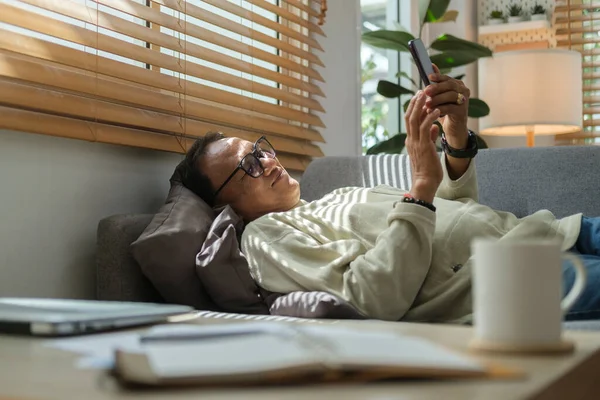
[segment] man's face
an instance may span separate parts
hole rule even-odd
[[[222,188],[216,199],[216,205],[229,204],[241,216],[246,220],[250,221],[270,212],[285,211],[289,210],[297,204],[300,198],[299,183],[289,175],[276,158],[259,157],[265,173],[255,179],[239,168],[231,180]],[[201,167],[211,181],[212,187],[216,190],[222,185],[236,168],[244,156],[252,152],[254,143],[237,138],[226,138],[212,143],[207,146],[206,153],[202,160]]]

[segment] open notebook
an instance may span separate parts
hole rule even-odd
[[[360,331],[330,326],[315,326],[267,323],[236,323],[218,326],[171,325],[155,328],[142,338],[143,345],[138,348],[117,350],[114,374],[123,382],[150,385],[170,385],[193,384],[204,385],[261,384],[295,382],[313,382],[337,380],[367,381],[391,378],[444,378],[505,377],[517,376],[518,372],[486,366],[468,357],[451,351],[424,339],[391,333]]]

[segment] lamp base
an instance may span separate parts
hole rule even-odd
[[[533,126],[526,126],[526,131],[527,147],[534,147],[535,145],[535,131]]]

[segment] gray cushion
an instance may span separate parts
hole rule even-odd
[[[316,319],[320,318],[325,319],[365,319],[365,317],[349,303],[342,299],[334,295],[324,292],[315,292],[294,292],[278,297],[272,304],[270,308],[270,313],[276,315]]]
[[[247,259],[239,249],[239,237],[243,229],[243,220],[228,206],[221,211],[212,224],[200,251],[196,258],[196,268],[197,274],[210,297],[218,307],[226,311],[251,314],[269,314],[269,309],[263,298],[263,294],[250,275]]]
[[[161,208],[141,235],[131,246],[132,253],[145,275],[167,302],[189,305],[195,308],[205,310],[214,310],[218,309],[208,295],[201,282],[196,275],[195,262],[196,254],[200,251],[214,217],[214,211],[198,197],[180,184],[176,182],[171,187],[166,202]]]

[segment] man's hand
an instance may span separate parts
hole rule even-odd
[[[439,69],[434,65],[435,74],[431,74],[429,78],[432,83],[424,89],[427,96],[426,104],[427,112],[429,113],[436,109],[440,110],[441,115],[445,115],[442,119],[442,124],[448,144],[452,147],[458,149],[462,149],[466,148],[468,141],[468,109],[470,90],[465,86],[463,82],[445,75],[440,74]],[[446,156],[448,171],[452,179],[457,179],[464,174],[470,163],[470,159],[459,159],[448,156]]]
[[[412,181],[411,194],[416,198],[427,202],[432,203],[436,192],[443,178],[443,172],[440,160],[438,156],[435,141],[439,132],[438,126],[432,123],[440,116],[440,111],[436,109],[428,114],[425,105],[426,97],[421,90],[411,100],[405,114],[405,120],[407,131],[406,147],[410,158],[412,170]]]

